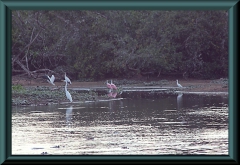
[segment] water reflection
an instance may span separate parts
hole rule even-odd
[[[178,154],[182,155],[187,154],[228,154],[228,98],[189,95],[180,93],[177,97],[177,105],[176,102],[176,95],[165,95],[149,93],[140,95],[142,97],[137,97],[126,92],[124,98],[114,98],[111,92],[110,98],[94,102],[85,102],[78,105],[76,103],[72,106],[64,104],[60,105],[29,107],[26,109],[13,108],[12,115],[12,154],[38,154],[45,152],[55,155],[60,154],[68,155],[101,154],[119,154],[123,155],[136,154]],[[30,145],[36,146],[37,145],[44,150],[28,150]],[[55,145],[60,146],[60,148],[50,148]]]
[[[109,101],[109,111],[112,112],[113,112],[113,101]]]
[[[66,123],[69,127],[72,123],[71,120],[72,122],[72,111],[73,107],[71,106],[67,108],[66,111]]]
[[[183,103],[182,99],[183,93],[179,93],[177,97],[177,110],[181,110],[182,106],[182,101]]]
[[[116,98],[117,94],[117,91],[111,91],[108,93],[108,97],[112,98]]]

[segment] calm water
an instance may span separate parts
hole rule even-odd
[[[228,155],[228,96],[181,95],[162,95],[158,93],[148,92],[126,92],[119,96],[110,95],[112,98],[96,102],[78,103],[32,107],[12,107],[12,155],[27,154],[27,155],[36,154],[40,155],[43,151],[49,154],[58,155],[62,154],[69,155],[83,155],[87,154],[92,155],[136,155],[140,154],[149,155],[162,155],[166,154],[183,155],[196,154],[219,155]]]

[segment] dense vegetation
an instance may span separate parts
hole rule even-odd
[[[228,77],[228,16],[227,11],[154,11],[148,10],[144,11],[132,10],[125,11],[119,10],[103,10],[99,11],[89,10],[84,10],[80,11],[12,11],[12,71],[13,75],[20,74],[24,74],[35,77],[40,73],[44,74],[50,72],[61,75],[65,70],[71,78],[77,80],[86,79],[123,78],[149,76],[162,78],[160,77],[164,75],[179,75],[185,78],[189,77],[207,79],[224,77]]]

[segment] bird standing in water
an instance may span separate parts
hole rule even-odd
[[[67,99],[69,99],[70,102],[72,102],[72,98],[70,93],[69,92],[68,90],[67,92],[67,84],[68,84],[67,80],[62,80],[66,82],[65,87],[65,91]]]
[[[117,92],[110,92],[108,95],[108,97],[116,98],[117,94]]]
[[[178,83],[178,80],[176,80],[177,82],[177,86],[182,88],[182,85]]]
[[[66,76],[66,71],[65,73],[65,80],[71,84],[71,80]]]
[[[112,79],[111,81],[111,85],[112,89],[118,90],[117,89],[116,85],[112,83]]]
[[[112,91],[112,87],[110,83],[109,84],[107,79],[107,88],[111,89],[108,91],[111,92]]]

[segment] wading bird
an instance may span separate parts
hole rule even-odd
[[[67,84],[68,84],[67,80],[63,80],[65,83],[66,81],[65,87],[65,91],[67,99],[69,99],[70,102],[72,102],[72,98],[70,93],[69,92],[68,90],[67,92]]]
[[[178,80],[176,80],[177,82],[177,86],[182,88],[182,85],[178,83]]]
[[[107,88],[111,89],[109,91],[109,93],[112,89],[112,87],[110,83],[109,84],[107,79]]]
[[[51,79],[47,74],[47,76],[49,80],[46,80],[53,85],[56,85],[54,84],[55,76],[53,75],[52,74]]]
[[[117,92],[110,92],[108,95],[108,97],[111,97],[116,98],[117,94]]]
[[[71,84],[71,80],[66,76],[66,71],[65,73],[65,80]]]
[[[111,85],[112,89],[118,90],[117,89],[116,85],[112,83],[112,79],[111,81]]]

